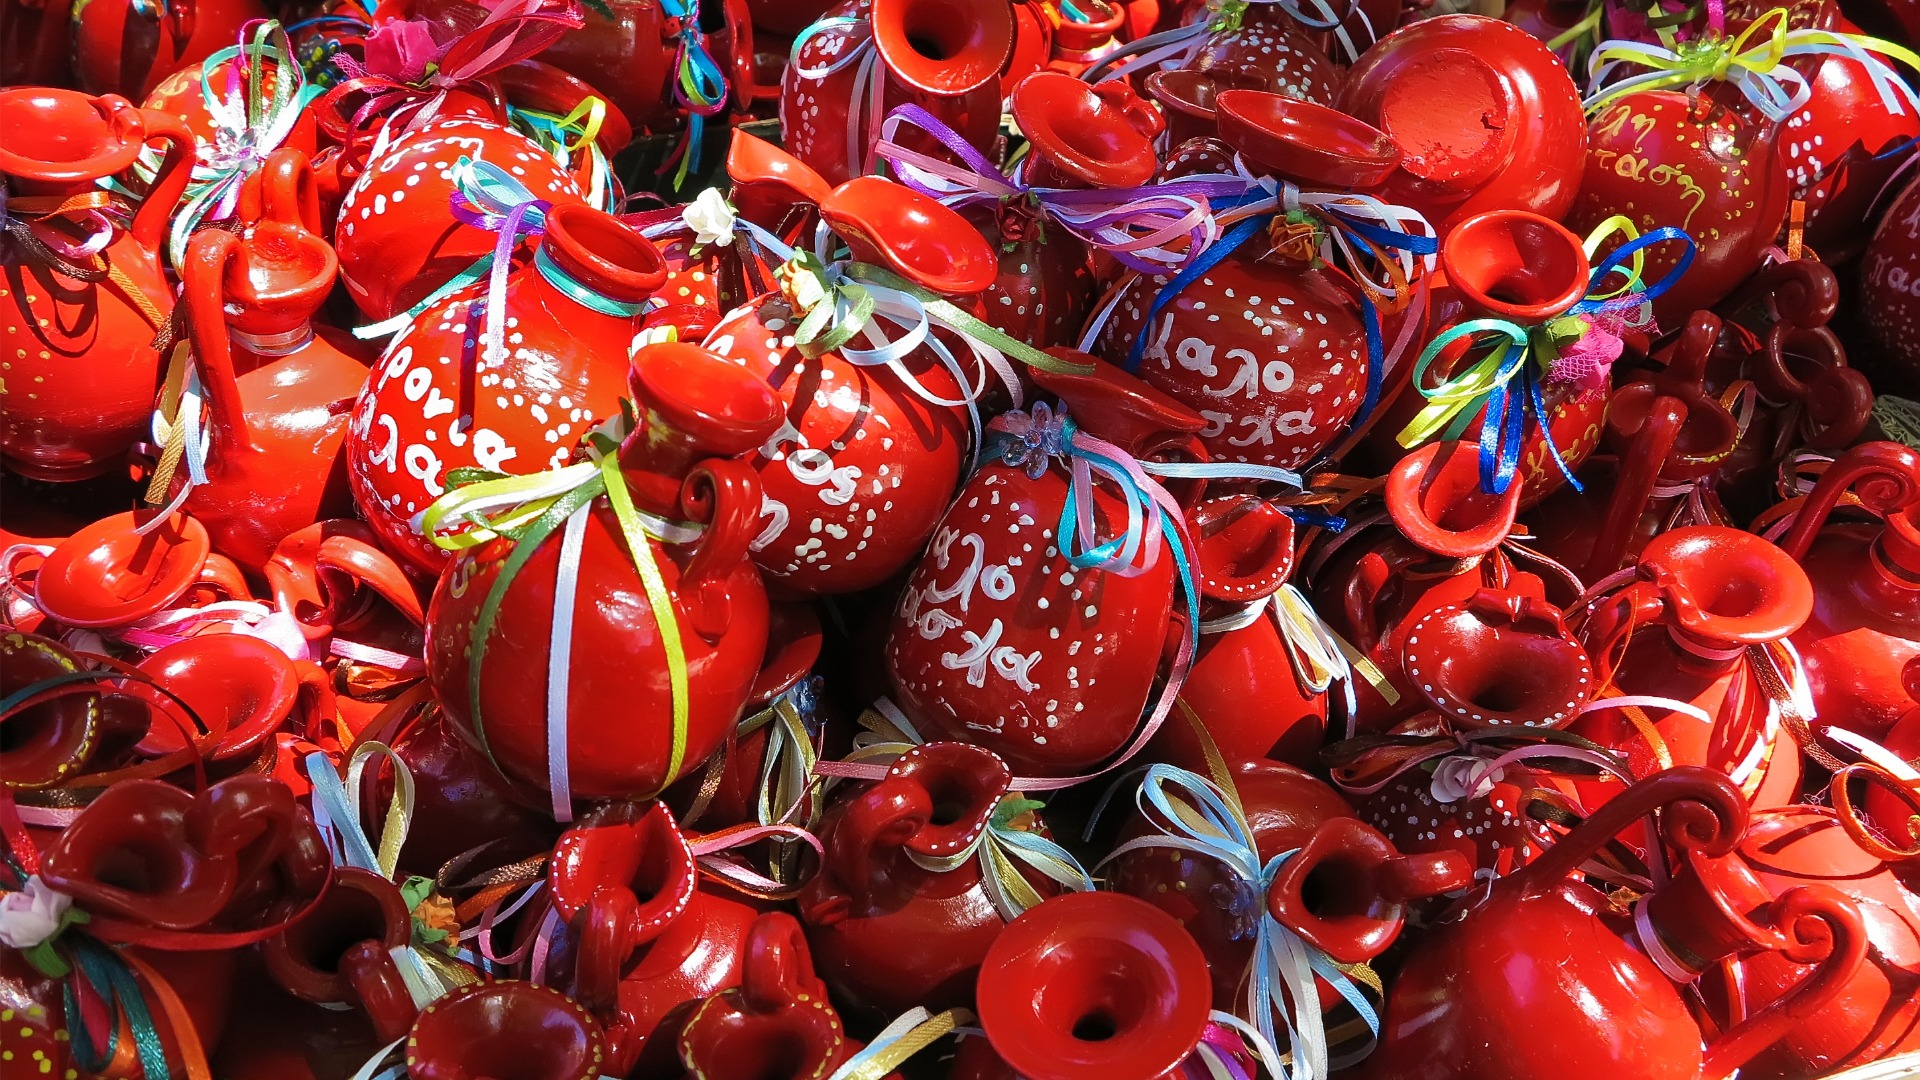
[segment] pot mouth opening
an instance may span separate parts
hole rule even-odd
[[[1338,922],[1366,916],[1369,898],[1374,893],[1370,864],[1354,857],[1337,856],[1321,860],[1311,868],[1301,882],[1299,893],[1304,910],[1314,918],[1330,922]]]
[[[585,1013],[562,994],[529,983],[505,982],[485,984],[443,999],[417,1020],[409,1045],[422,1058],[442,1062],[464,1075],[482,1075],[495,1080],[587,1080],[598,1075],[604,1054],[596,1027]]]
[[[7,143],[16,144],[12,134],[34,131],[30,155],[0,145],[0,172],[29,179],[51,181],[83,181],[119,173],[131,166],[141,147],[140,131],[130,126],[122,132],[101,112],[105,102],[74,91],[37,87],[19,87],[0,90],[0,130],[10,133]],[[42,118],[56,122],[38,123]],[[22,137],[17,146],[29,141]]]
[[[387,925],[384,911],[376,898],[357,889],[336,887],[325,902],[325,910],[320,917],[308,917],[289,930],[289,954],[295,961],[316,972],[329,976],[338,975],[346,952],[356,945],[367,941],[385,943],[392,928]]]
[[[663,257],[652,243],[616,218],[582,204],[564,204],[554,207],[547,215],[541,251],[561,269],[590,289],[622,304],[641,304],[666,282],[667,268]]]
[[[697,1043],[692,1040],[697,1037],[691,1032],[688,1041],[689,1056],[697,1058],[699,1074],[736,1080],[801,1080],[823,1074],[822,1067],[826,1062],[825,1048],[813,1045],[802,1032],[785,1027],[768,1030],[766,1025],[749,1026],[737,1024],[723,1024],[723,1028]]]
[[[978,5],[962,0],[874,0],[871,18],[875,43],[893,76],[915,89],[941,96],[958,96],[995,82],[1013,47],[1014,22],[1010,5]]]
[[[1581,299],[1588,291],[1591,266],[1579,238],[1559,224],[1541,216],[1519,211],[1494,211],[1460,222],[1441,244],[1441,259],[1448,284],[1477,306],[1522,323],[1535,323],[1559,316]]]
[[[688,437],[705,456],[733,457],[759,446],[781,419],[780,401],[765,384],[744,368],[698,346],[672,342],[652,345],[635,354],[632,365],[636,404],[671,430]]]

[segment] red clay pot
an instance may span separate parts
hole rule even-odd
[[[489,843],[486,857],[501,865],[550,851],[562,829],[552,821],[550,810],[525,806],[526,795],[501,777],[480,752],[466,743],[440,710],[431,710],[393,741],[393,750],[414,778],[414,815],[397,865],[402,872],[432,877],[452,859],[471,851],[482,837]]]
[[[164,113],[139,110],[118,96],[93,98],[68,90],[19,86],[0,92],[0,127],[11,134],[0,156],[13,218],[25,218],[38,244],[73,245],[89,239],[77,213],[47,213],[98,191],[96,181],[125,174],[148,142],[164,144],[160,172],[127,226],[111,225],[110,239],[94,260],[104,259],[106,277],[97,281],[74,278],[15,239],[8,245],[0,294],[0,353],[7,357],[7,391],[0,412],[0,456],[8,470],[40,480],[73,481],[101,475],[122,466],[127,449],[147,434],[163,361],[151,345],[173,307],[173,293],[163,273],[163,252],[171,213],[187,184],[195,156],[194,140],[183,123]]]
[[[1920,326],[1920,182],[1909,182],[1888,206],[1862,258],[1858,305],[1864,324],[1881,351],[1880,364],[1890,380],[1889,388],[1911,393],[1920,388]]]
[[[347,443],[348,471],[357,505],[389,550],[416,568],[435,575],[453,559],[416,532],[411,522],[446,491],[445,476],[453,468],[474,467],[510,473],[531,473],[567,464],[581,436],[617,411],[628,369],[625,357],[642,316],[609,314],[580,303],[559,286],[565,274],[600,296],[638,308],[665,282],[665,269],[657,248],[614,218],[573,202],[552,209],[540,244],[546,258],[512,271],[500,317],[505,343],[502,357],[492,358],[485,342],[484,284],[451,295],[424,312],[390,341],[354,408]]]
[[[1275,6],[1257,5],[1243,9],[1237,28],[1217,31],[1207,37],[1187,67],[1225,81],[1233,87],[1263,91],[1326,106],[1333,105],[1346,73],[1330,59],[1322,43],[1317,43],[1292,17]]]
[[[36,606],[59,622],[77,627],[106,627],[126,625],[169,608],[209,574],[210,544],[204,526],[190,516],[177,512],[142,536],[134,530],[152,524],[159,511],[149,510],[115,515],[93,523],[54,547],[35,575]]]
[[[343,1003],[366,1011],[383,1043],[404,1037],[418,1013],[390,950],[409,945],[412,939],[412,916],[396,885],[372,873],[349,867],[335,867],[329,891],[320,903],[281,934],[263,943],[260,949],[268,972],[279,985],[302,1000],[336,1006]],[[288,906],[283,914],[292,916],[298,908]]]
[[[1492,209],[1527,210],[1557,221],[1572,207],[1581,183],[1585,123],[1579,92],[1556,56],[1522,29],[1484,16],[1457,14],[1419,20],[1394,31],[1367,50],[1350,71],[1335,105],[1382,130],[1408,151],[1379,193],[1384,199],[1420,210],[1443,237],[1457,222]]]
[[[611,1066],[603,1029],[588,1012],[559,991],[527,982],[487,981],[459,987],[424,1010],[408,1034],[406,1053],[408,1075],[416,1080],[467,1080],[471,1077],[498,1074],[537,1080],[594,1080]]]
[[[1666,808],[1670,821],[1689,811],[1674,838],[1689,852],[1718,855],[1733,847],[1747,820],[1742,798],[1724,778],[1698,769],[1677,768],[1643,780],[1550,848],[1543,857],[1469,898],[1462,915],[1433,927],[1413,944],[1389,989],[1384,1031],[1362,1075],[1432,1080],[1483,1076],[1485,1046],[1501,1046],[1501,1075],[1518,1078],[1629,1073],[1638,1076],[1721,1080],[1833,998],[1835,976],[1858,963],[1857,912],[1837,893],[1809,890],[1773,907],[1765,922],[1792,927],[1805,915],[1825,921],[1836,944],[1822,972],[1778,1008],[1761,1012],[1702,1046],[1702,1033],[1668,974],[1649,957],[1648,932],[1703,952],[1703,960],[1782,947],[1781,938],[1747,918],[1684,918],[1698,908],[1659,911],[1674,921],[1663,927],[1617,914],[1599,891],[1573,877],[1574,870],[1609,839],[1654,809]],[[1660,909],[1648,899],[1646,917]]]
[[[929,868],[928,861],[956,857],[977,840],[1010,787],[1011,774],[1006,765],[985,749],[956,742],[934,742],[912,749],[893,763],[884,779],[829,808],[818,830],[827,850],[822,869],[802,890],[799,909],[821,976],[846,1006],[872,1019],[884,1020],[921,1004],[934,1011],[970,1003],[981,961],[1005,924],[983,882],[981,861],[972,857],[949,869]],[[1049,881],[1028,877],[1044,897],[1054,891]]]
[[[167,77],[185,68],[199,69],[200,62],[219,49],[237,42],[246,23],[269,17],[258,0],[193,0],[189,3],[149,6],[122,0],[104,0],[73,11],[70,24],[73,69],[82,89],[95,93],[114,93],[141,100]]]
[[[896,700],[922,737],[975,743],[1001,756],[1019,775],[1074,775],[1097,765],[1124,745],[1147,701],[1165,643],[1183,631],[1170,620],[1174,595],[1173,560],[1164,558],[1132,577],[1074,567],[1052,542],[1070,480],[1068,468],[1056,460],[1033,476],[1027,466],[988,460],[973,474],[942,520],[926,555],[910,577],[893,617],[884,655]],[[1141,459],[1172,452],[1196,457],[1193,435],[1201,425],[1199,417],[1167,396],[1105,364],[1089,375],[1036,373],[1042,384],[1061,396],[1081,429]],[[1118,529],[1127,516],[1118,495],[1096,487],[1093,514]]]
[[[299,715],[290,730],[305,730],[325,713],[321,702],[330,704],[333,696],[324,671],[310,660],[293,660],[268,641],[242,634],[201,634],[157,650],[137,667],[193,710],[196,716],[218,735],[210,759],[245,764],[258,758],[264,745]],[[150,758],[185,748],[184,732],[173,723],[157,719],[136,749]],[[132,696],[145,698],[145,688],[133,683],[126,692]]]
[[[74,694],[57,697],[6,717],[7,743],[0,751],[0,784],[11,790],[36,790],[60,784],[82,771],[100,743],[102,718],[100,695]],[[0,635],[0,697],[9,697],[39,682],[82,671],[80,657],[56,641],[30,633],[9,632]]]
[[[1009,59],[1015,32],[1015,19],[1008,5],[968,5],[956,0],[845,0],[827,11],[822,18],[852,18],[858,23],[831,27],[808,37],[783,75],[780,106],[783,146],[835,185],[868,172],[866,161],[886,113],[908,102],[926,109],[980,151],[990,152],[998,135],[1001,98],[1000,72]],[[875,108],[859,75],[871,62],[880,100]],[[908,134],[902,144],[912,149],[938,153],[938,142]],[[827,73],[858,50],[875,51]]]
[[[753,540],[754,560],[778,591],[796,596],[843,594],[873,587],[893,577],[919,553],[959,479],[967,451],[968,423],[964,407],[936,402],[957,402],[972,391],[924,345],[892,365],[856,364],[835,349],[809,359],[792,341],[800,316],[784,293],[767,293],[724,316],[704,344],[766,383],[780,399],[784,421],[753,461],[763,498],[762,526]],[[926,288],[949,295],[976,295],[993,282],[993,250],[958,214],[903,186],[876,178],[859,178],[834,189],[820,205],[821,216],[852,247],[856,259],[884,266]],[[852,344],[870,349],[863,337]]]
[[[629,1072],[658,1024],[677,1006],[739,985],[748,932],[757,914],[751,906],[699,884],[694,856],[669,812],[661,803],[610,803],[581,820],[559,840],[547,872],[555,909],[571,928],[571,955],[557,958],[562,968],[572,961],[572,998],[598,1015],[607,1029],[607,1071],[619,1075]]]
[[[679,342],[648,346],[635,354],[632,393],[642,412],[639,425],[619,450],[622,473],[637,508],[669,520],[703,520],[706,530],[696,542],[672,545],[649,541],[665,587],[672,593],[688,672],[688,718],[678,772],[674,771],[671,692],[659,622],[621,538],[621,527],[602,497],[595,505],[582,542],[573,631],[576,644],[569,680],[568,770],[573,793],[582,798],[651,795],[693,768],[720,745],[734,724],[764,652],[768,619],[764,585],[747,557],[760,499],[756,477],[744,462],[728,461],[763,443],[778,423],[776,399],[763,383],[711,353]],[[497,539],[463,554],[440,580],[428,614],[427,670],[443,706],[460,729],[512,780],[542,791],[548,786],[546,678],[561,535],[558,529],[545,539],[501,598],[482,669],[471,674],[474,626],[514,542]],[[635,708],[660,722],[634,724]],[[487,705],[484,720],[475,711],[475,698]]]
[[[1787,556],[1800,562],[1812,584],[1812,612],[1790,639],[1800,655],[1818,717],[1878,742],[1913,705],[1903,686],[1903,669],[1920,654],[1920,454],[1892,442],[1871,442],[1847,451],[1822,475],[1780,545]],[[1830,523],[1827,518],[1841,497],[1851,490],[1884,521]]]

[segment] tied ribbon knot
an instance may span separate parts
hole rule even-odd
[[[1400,696],[1389,678],[1369,659],[1323,621],[1309,599],[1292,583],[1283,583],[1276,592],[1231,613],[1201,623],[1200,632],[1203,636],[1233,631],[1249,626],[1264,616],[1273,619],[1299,685],[1316,695],[1327,693],[1336,683],[1342,686],[1349,739],[1353,735],[1358,709],[1355,674],[1364,679],[1389,705],[1398,703]]]
[[[1634,93],[1683,87],[1692,89],[1707,81],[1729,82],[1772,123],[1782,123],[1810,102],[1814,91],[1808,79],[1785,61],[1803,56],[1840,56],[1854,61],[1864,69],[1889,114],[1904,115],[1909,108],[1920,114],[1920,97],[1886,58],[1920,69],[1920,55],[1897,44],[1864,35],[1790,26],[1790,11],[1774,7],[1730,39],[1717,32],[1677,44],[1660,45],[1618,39],[1599,44],[1589,58],[1589,86],[1603,87],[1589,96],[1584,106],[1590,114]],[[1609,84],[1611,77],[1628,68],[1645,69]]]
[[[190,235],[208,223],[232,219],[243,187],[292,131],[309,104],[320,96],[321,89],[308,83],[284,28],[273,20],[257,20],[242,28],[240,43],[216,51],[201,65],[200,80],[201,96],[213,123],[213,141],[200,140],[188,188],[170,226],[168,254],[175,267],[183,264]],[[214,92],[211,76],[226,64],[225,95]]]
[[[598,96],[588,96],[571,111],[563,115],[508,105],[509,122],[530,137],[555,160],[564,172],[576,170],[576,155],[586,155],[589,179],[586,202],[609,213],[615,209],[616,190],[610,165],[597,140],[605,121],[608,105]]]
[[[1241,999],[1259,1036],[1255,1046],[1270,1077],[1292,1080],[1320,1080],[1365,1056],[1380,1031],[1379,1014],[1346,968],[1284,926],[1267,909],[1265,899],[1280,871],[1296,850],[1261,861],[1253,831],[1235,794],[1204,777],[1167,764],[1150,765],[1134,799],[1142,815],[1159,833],[1123,842],[1103,860],[1101,866],[1129,852],[1153,848],[1186,851],[1216,860],[1237,880],[1246,915],[1255,923],[1252,959]],[[1332,1056],[1315,976],[1326,981],[1354,1009],[1371,1033],[1363,1048]],[[1274,1052],[1279,1026],[1285,1026],[1292,1069],[1285,1068]],[[1372,986],[1378,982],[1363,966],[1351,973]]]
[[[908,852],[912,862],[932,872],[949,872],[977,858],[983,885],[1003,920],[1010,922],[1044,899],[1018,868],[1022,863],[1072,891],[1093,891],[1094,883],[1072,854],[1033,828],[1033,812],[1045,805],[1010,791],[997,802],[984,828],[965,849],[948,856],[937,857]]]
[[[1092,247],[1108,252],[1124,265],[1143,272],[1177,271],[1189,264],[1220,237],[1210,200],[1244,190],[1244,183],[1229,177],[1198,177],[1127,188],[1064,189],[1027,185],[1022,168],[1009,178],[948,125],[914,104],[895,107],[885,118],[873,152],[891,165],[903,184],[956,209],[993,203],[1002,207],[1003,236],[1020,240],[1028,227],[1043,229],[1052,222]],[[908,149],[893,141],[902,126],[916,128],[933,137],[959,161],[958,165]]]
[[[690,0],[662,0],[661,9],[679,24],[672,88],[674,101],[687,110],[687,129],[682,143],[661,165],[659,176],[674,168],[674,186],[676,190],[683,186],[690,172],[698,169],[706,120],[724,112],[731,90],[725,72],[708,47],[707,36],[700,26],[698,5]]]
[[[1561,455],[1551,435],[1543,385],[1560,384],[1554,375],[1559,358],[1570,352],[1573,359],[1557,368],[1570,393],[1583,393],[1598,380],[1603,385],[1620,345],[1615,329],[1650,324],[1649,302],[1668,291],[1690,266],[1697,248],[1681,230],[1664,226],[1642,236],[1626,216],[1614,216],[1593,230],[1583,245],[1590,259],[1604,241],[1619,233],[1626,241],[1590,270],[1588,291],[1565,312],[1529,326],[1493,315],[1460,323],[1432,338],[1416,361],[1411,380],[1427,403],[1396,437],[1401,447],[1412,448],[1435,438],[1461,438],[1477,413],[1483,413],[1479,435],[1481,487],[1490,494],[1503,494],[1514,479],[1529,421],[1538,432],[1549,457],[1575,490],[1584,490]],[[1658,281],[1647,285],[1642,278],[1646,249],[1670,241],[1684,245],[1675,266]],[[1434,387],[1426,385],[1425,375],[1435,360],[1458,342],[1480,356]]]
[[[614,515],[629,558],[657,624],[668,673],[672,706],[670,755],[661,791],[685,769],[690,705],[686,650],[676,610],[652,544],[685,544],[700,535],[697,527],[662,520],[637,508],[617,463],[617,440],[630,432],[633,423],[624,413],[610,422],[613,434],[597,430],[585,439],[586,461],[533,475],[504,476],[471,469],[449,472],[450,490],[422,512],[416,528],[438,547],[457,552],[497,538],[512,542],[512,552],[502,561],[471,630],[472,652],[467,690],[469,715],[480,749],[493,761],[485,730],[482,684],[485,657],[508,589],[539,547],[557,530],[562,530],[546,680],[547,746],[551,806],[557,822],[573,820],[568,770],[569,689],[575,601],[586,528],[596,501],[604,497]],[[449,533],[452,526],[471,526],[465,532]]]

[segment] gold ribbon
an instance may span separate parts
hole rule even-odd
[[[930,1014],[923,1008],[916,1008],[897,1019],[878,1035],[868,1047],[835,1070],[827,1080],[884,1080],[901,1065],[936,1042],[950,1035],[959,1027],[973,1024],[976,1018],[972,1011],[958,1007],[938,1014]]]

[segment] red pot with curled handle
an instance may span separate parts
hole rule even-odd
[[[645,305],[666,279],[658,249],[618,220],[574,202],[551,209],[536,259],[510,272],[501,312],[484,312],[488,287],[481,282],[429,307],[390,340],[353,409],[347,440],[347,465],[356,504],[390,551],[418,570],[435,575],[452,562],[451,555],[422,536],[412,523],[445,491],[450,470],[473,467],[516,475],[564,466],[587,431],[617,412],[628,370],[627,358]],[[496,324],[503,339],[497,355],[487,340],[487,330]]]
[[[901,595],[886,639],[885,660],[899,706],[922,737],[975,743],[998,754],[1018,775],[1070,776],[1093,769],[1125,746],[1148,702],[1163,652],[1187,630],[1172,618],[1176,595],[1175,566],[1167,551],[1139,572],[1127,575],[1071,562],[1058,530],[1073,492],[1059,426],[1037,404],[1013,459],[985,460],[957,495]],[[1200,456],[1193,435],[1203,423],[1192,411],[1110,365],[1096,364],[1090,374],[1035,371],[1040,384],[1063,397],[1073,422],[1140,461],[1167,455]],[[1120,494],[1096,484],[1087,495],[1100,537],[1083,538],[1091,545],[1124,530],[1130,514]],[[1085,355],[1055,349],[1057,357],[1090,361]]]
[[[391,951],[411,944],[413,927],[411,912],[396,885],[366,870],[337,865],[326,898],[281,933],[261,944],[266,970],[281,987],[301,999],[338,1008],[343,1005],[365,1011],[383,1044],[404,1037],[416,1018],[417,1009]],[[282,914],[292,917],[298,909],[283,902]]]
[[[740,984],[743,954],[756,909],[701,883],[693,852],[663,803],[609,802],[584,818],[562,836],[549,863],[547,877],[554,909],[569,928],[569,936],[557,942],[552,962],[564,978],[570,972],[570,996],[599,1017],[606,1030],[608,1072],[621,1076],[631,1070],[656,1027],[676,1007]]]
[[[215,548],[251,572],[260,573],[284,537],[319,520],[349,516],[353,508],[344,447],[351,408],[367,377],[366,348],[314,328],[313,317],[332,290],[338,265],[332,250],[310,228],[320,224],[311,168],[298,150],[277,150],[264,166],[265,216],[241,232],[208,228],[190,242],[180,276],[195,360],[208,396],[207,483],[194,485],[182,507],[206,525]],[[180,469],[172,491],[188,485],[190,478]]]
[[[660,791],[715,750],[731,730],[764,653],[768,616],[765,589],[748,556],[760,499],[754,471],[737,457],[763,443],[778,423],[776,399],[762,382],[716,355],[683,342],[647,346],[634,355],[631,393],[642,415],[619,449],[620,475],[636,508],[662,520],[699,522],[704,531],[691,542],[646,541],[660,588],[674,600],[671,612],[657,612],[605,495],[595,499],[581,534],[573,604],[571,664],[566,674],[567,775],[573,795],[584,798],[647,796]],[[453,722],[513,782],[536,791],[547,790],[552,776],[548,673],[563,535],[555,528],[529,556],[504,537],[467,550],[441,578],[428,613],[427,669],[437,696]],[[493,594],[510,557],[525,568]],[[668,667],[674,655],[685,667],[681,690]],[[676,624],[671,648],[663,626],[669,618]],[[498,615],[483,627],[480,613],[490,606]],[[635,724],[635,710],[658,721]]]
[[[1754,807],[1784,806],[1798,797],[1802,772],[1795,739],[1776,725],[1776,713],[1797,706],[1774,698],[1790,693],[1784,684],[1791,674],[1754,656],[1793,634],[1808,620],[1814,597],[1806,573],[1786,554],[1766,540],[1728,527],[1698,526],[1669,530],[1649,543],[1636,564],[1635,581],[1592,608],[1578,629],[1583,644],[1594,665],[1599,699],[1619,695],[1660,697],[1692,707],[1690,711],[1666,707],[1665,715],[1649,720],[1658,742],[1623,707],[1588,710],[1569,730],[1624,755],[1635,775],[1644,776],[1670,763],[1702,767],[1733,776]],[[1604,777],[1576,784],[1587,807],[1595,807],[1620,791],[1618,781]]]
[[[1086,1080],[1122,1076],[1158,1079],[1182,1075],[1182,1063],[1193,1057],[1207,1033],[1211,1000],[1206,956],[1174,919],[1138,898],[1107,892],[1056,895],[1009,924],[987,955],[979,983],[980,1021],[986,1035],[964,1040],[953,1065],[953,1080]]]
[[[804,282],[790,276],[783,290],[756,297],[721,318],[703,344],[767,385],[781,402],[782,422],[752,460],[762,497],[761,526],[752,543],[754,560],[779,592],[792,596],[832,595],[872,588],[899,573],[921,550],[959,480],[969,441],[965,398],[978,395],[988,373],[983,364],[951,369],[925,344],[890,363],[855,362],[843,350],[799,346],[793,337],[807,313],[798,306]],[[821,217],[850,246],[857,260],[880,265],[941,296],[972,296],[991,285],[995,266],[991,248],[958,214],[906,187],[875,177],[861,177],[835,188],[820,204]],[[967,348],[942,332],[948,352],[968,358]],[[846,347],[874,348],[863,336]]]
[[[1421,709],[1420,701],[1402,663],[1405,641],[1413,626],[1433,610],[1462,603],[1483,587],[1544,599],[1549,583],[1538,573],[1515,564],[1505,545],[1524,485],[1511,483],[1503,496],[1489,495],[1482,489],[1477,446],[1460,442],[1436,442],[1410,453],[1389,472],[1384,493],[1388,519],[1326,541],[1312,575],[1315,606],[1327,623],[1379,669],[1395,692],[1393,703],[1369,683],[1357,684],[1359,728],[1379,732]]]
[[[487,980],[456,988],[421,1012],[408,1034],[405,1054],[408,1075],[416,1080],[468,1080],[473,1077],[503,1074],[533,1080],[595,1080],[612,1066],[605,1033],[590,1013],[558,990],[528,982]]]
[[[1154,310],[1172,275],[1137,275],[1128,281],[1094,351],[1199,413],[1207,422],[1200,435],[1211,460],[1290,468],[1302,467],[1343,436],[1362,403],[1368,382],[1368,344],[1359,301],[1330,272],[1303,261],[1299,247],[1255,236]],[[1369,189],[1399,161],[1401,150],[1386,134],[1324,106],[1257,91],[1227,90],[1215,98],[1223,137],[1262,170],[1315,190]]]
[[[194,139],[180,120],[164,113],[137,109],[118,96],[92,98],[70,90],[18,86],[0,91],[0,128],[10,133],[0,158],[11,231],[0,262],[6,279],[0,289],[0,354],[6,357],[6,395],[0,399],[0,456],[9,471],[47,481],[83,480],[118,469],[131,445],[146,437],[163,364],[152,343],[166,324],[175,301],[162,264],[169,220],[190,178],[195,158]],[[98,181],[127,174],[145,145],[164,143],[164,157],[155,181],[123,227],[101,211],[115,205],[99,192]],[[103,234],[106,246],[88,253]]]
[[[1678,227],[1694,240],[1696,253],[1688,270],[1651,303],[1658,326],[1679,326],[1691,312],[1716,305],[1757,271],[1785,221],[1791,189],[1779,148],[1784,129],[1751,115],[1729,84],[1716,84],[1695,95],[1667,90],[1639,91],[1609,102],[1597,111],[1588,130],[1586,164],[1579,199],[1565,218],[1569,227],[1584,235],[1617,215],[1626,215],[1643,232],[1666,226]],[[1659,245],[1646,253],[1644,274],[1648,280],[1660,280],[1677,264],[1673,245]]]
[[[958,0],[843,0],[797,38],[795,51],[782,78],[780,113],[783,146],[834,185],[866,173],[883,117],[901,104],[913,103],[927,110],[981,152],[992,152],[998,135],[1001,100],[1000,74],[1014,45],[1015,19],[1008,4],[971,5]],[[937,154],[939,144],[929,137],[907,135],[908,148]]]
[[[1797,805],[1757,811],[1736,852],[1725,857],[1720,874],[1750,876],[1761,894],[1781,902],[1803,890],[1832,889],[1858,908],[1861,928],[1850,939],[1835,926],[1835,954],[1848,947],[1865,953],[1864,961],[1845,975],[1817,1011],[1802,1012],[1797,1023],[1741,1070],[1741,1076],[1774,1080],[1846,1070],[1877,1060],[1920,1050],[1920,998],[1913,990],[1920,982],[1920,894],[1900,878],[1899,867],[1864,849],[1834,808]],[[1812,985],[1828,973],[1816,947],[1747,955],[1703,977],[1703,996],[1715,1021],[1726,1022],[1739,1013],[1764,1014],[1808,996],[1795,988]]]
[[[1468,896],[1459,914],[1434,926],[1413,943],[1389,989],[1380,1044],[1363,1068],[1363,1076],[1439,1080],[1485,1076],[1487,1047],[1498,1047],[1500,1075],[1514,1078],[1595,1077],[1626,1074],[1675,1080],[1722,1079],[1827,1006],[1861,962],[1861,913],[1843,894],[1817,885],[1798,890],[1756,909],[1684,874],[1640,900],[1633,914],[1616,911],[1601,892],[1575,877],[1578,866],[1618,833],[1659,808],[1683,859],[1723,856],[1738,843],[1747,819],[1743,797],[1723,776],[1682,766],[1644,779],[1554,844],[1540,859]],[[1675,954],[1696,956],[1703,965],[1734,956],[1782,952],[1819,963],[1817,970],[1777,1003],[1706,1040],[1674,981],[1685,974],[1666,960]]]
[[[1006,765],[985,749],[956,742],[934,742],[910,749],[890,766],[885,778],[829,807],[818,829],[826,849],[822,870],[802,888],[798,907],[821,977],[847,1007],[870,1019],[882,1021],[919,1005],[935,1011],[971,1002],[980,962],[1006,924],[985,881],[981,858],[968,856],[1008,794],[1012,776]],[[1026,875],[1043,896],[1055,891],[1049,881]]]
[[[1397,141],[1407,151],[1378,191],[1383,199],[1420,210],[1443,238],[1455,223],[1492,209],[1526,210],[1557,221],[1567,213],[1581,187],[1585,119],[1578,90],[1557,56],[1519,27],[1480,15],[1452,14],[1414,21],[1381,38],[1350,69],[1335,105]]]
[[[1801,565],[1812,586],[1812,612],[1790,638],[1801,659],[1816,717],[1879,742],[1913,705],[1903,685],[1903,671],[1920,653],[1920,454],[1895,442],[1875,441],[1847,450],[1820,476],[1781,542],[1782,551]],[[1842,497],[1851,494],[1881,520],[1834,522],[1828,518]]]
[[[820,978],[815,973],[800,924],[785,912],[769,912],[758,917],[749,929],[742,959],[739,985],[680,1006],[661,1023],[638,1065],[641,1074],[666,1080],[699,1080],[710,1077],[762,1077],[774,1080],[827,1077],[862,1049],[862,1044],[848,1036]],[[897,1074],[889,1073],[880,1080],[898,1080]]]

